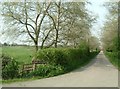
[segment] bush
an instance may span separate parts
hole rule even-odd
[[[6,55],[2,54],[2,68],[4,68],[7,64],[8,66],[9,61],[10,63],[11,58],[8,56],[4,56]]]
[[[19,73],[19,71],[18,62],[13,59],[9,57],[4,55],[3,57],[2,55],[2,78],[5,79],[12,79],[18,77]]]
[[[46,64],[48,65],[39,65],[39,67],[35,70],[29,73],[27,76],[30,77],[36,76],[47,77],[53,76],[64,73],[63,68],[61,66],[57,66]]]
[[[57,49],[53,48],[45,49],[39,51],[36,56],[36,59],[45,61],[47,63],[51,65],[55,65],[54,66],[58,65],[62,66],[65,71],[66,72],[70,71],[74,69],[88,61],[89,61],[89,59],[91,56],[91,54],[94,55],[91,53],[92,54],[88,53],[87,47],[83,47],[85,48],[80,49],[82,48],[55,48]],[[94,56],[96,55],[95,53]]]

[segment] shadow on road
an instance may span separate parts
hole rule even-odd
[[[103,52],[100,52],[92,61],[85,66],[77,69],[71,72],[79,72],[87,70],[91,68],[96,68],[108,70],[115,69],[115,68],[109,61],[105,56]]]
[[[92,60],[92,61],[83,67],[77,69],[71,72],[80,72],[85,70],[92,66],[94,64],[95,64],[97,60],[96,60],[98,56],[98,55],[102,55],[100,54],[99,54],[93,59]]]

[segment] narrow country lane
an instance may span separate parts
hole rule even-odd
[[[103,53],[104,52],[100,52],[95,59],[94,59],[87,65],[86,66],[79,69],[77,69],[69,73],[58,76],[48,78],[37,80],[23,82],[19,82],[8,84],[4,84],[3,87],[118,87],[118,71],[108,60]]]

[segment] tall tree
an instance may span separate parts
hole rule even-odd
[[[85,2],[68,2],[64,3],[59,1],[60,2],[54,3],[54,6],[53,13],[48,12],[48,16],[50,17],[53,22],[54,26],[53,24],[55,31],[56,29],[55,36],[55,47],[57,47],[57,43],[64,44],[68,45],[68,44],[72,45],[73,44],[74,48],[78,43],[79,45],[80,40],[83,35],[82,34],[90,33],[90,29],[95,19],[94,18],[90,18],[90,16],[85,8]]]
[[[119,32],[118,25],[118,3],[116,2],[112,2],[114,3],[106,3],[105,5],[108,9],[109,10],[109,14],[106,23],[104,24],[103,33],[103,39],[102,37],[104,48],[107,49],[111,49],[115,51],[116,50],[118,50],[119,45],[118,45],[120,38],[118,38],[118,32],[119,34],[118,30]]]
[[[21,31],[23,35],[23,33],[27,33],[29,36],[33,41],[34,42],[36,51],[38,51],[38,46],[39,36],[41,31],[42,23],[43,22],[46,15],[47,10],[50,8],[51,3],[47,2],[49,3],[41,2],[43,3],[33,2],[28,2],[24,1],[26,2],[6,2],[2,4],[3,8],[2,12],[2,16],[4,17],[5,24],[6,23],[10,25],[8,26],[19,27],[18,29],[17,28],[15,28],[20,31],[21,34]],[[8,28],[7,30],[9,30]]]

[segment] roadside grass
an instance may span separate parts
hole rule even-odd
[[[30,63],[35,52],[33,47],[19,46],[3,46],[2,49],[2,54],[12,57],[21,64],[28,63]]]
[[[4,84],[9,84],[15,82],[24,82],[22,81],[26,82],[24,81],[30,81],[38,79],[41,79],[41,77],[34,77],[30,78],[18,78],[6,80],[4,80],[0,81]]]
[[[120,66],[119,53],[117,52],[105,52],[105,54],[108,58],[111,63],[117,68],[119,69],[117,70],[120,70]]]

